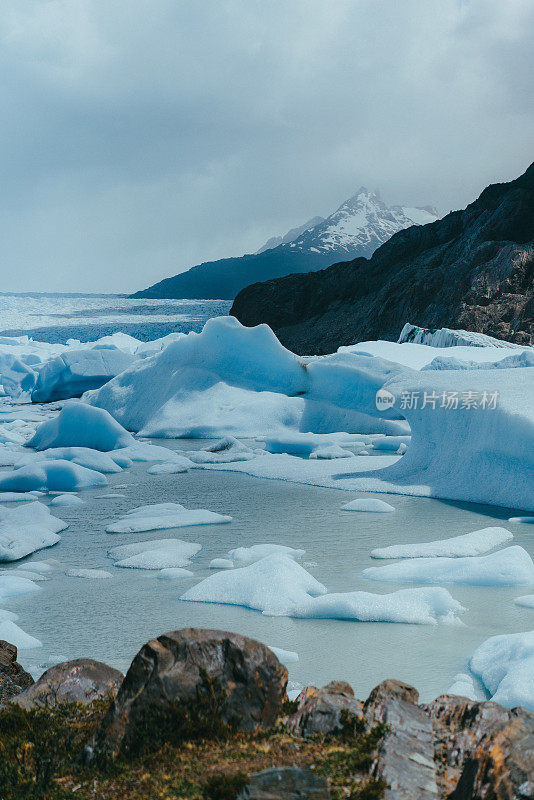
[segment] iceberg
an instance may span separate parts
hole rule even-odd
[[[493,701],[509,708],[521,706],[534,712],[534,631],[493,636],[480,645],[470,659],[470,670],[479,677],[492,696]]]
[[[68,577],[73,577],[87,579],[108,579],[114,576],[108,571],[100,569],[84,568],[73,568],[65,571],[65,575]]]
[[[12,574],[6,574],[0,574],[0,602],[19,596],[34,592],[39,591],[40,587],[34,582],[24,577]]]
[[[301,549],[296,549],[283,545],[266,543],[264,544],[259,544],[248,547],[243,547],[235,548],[229,551],[228,556],[232,563],[241,566],[253,563],[267,556],[277,554],[286,556],[295,560],[299,560],[304,555],[306,551]]]
[[[105,530],[109,533],[131,533],[191,526],[226,523],[231,521],[232,517],[201,509],[188,509],[178,503],[162,503],[151,505],[141,506],[130,511],[123,517],[107,526]]]
[[[187,601],[240,605],[261,611],[264,615],[285,616],[313,619],[340,619],[358,621],[378,621],[426,624],[435,624],[439,619],[448,622],[457,622],[456,614],[464,609],[445,589],[437,587],[402,590],[389,594],[379,595],[366,592],[327,593],[327,589],[293,559],[284,554],[273,554],[244,567],[211,575],[184,593],[180,599]]]
[[[46,403],[81,396],[85,391],[98,388],[130,366],[137,360],[134,356],[118,349],[102,348],[95,349],[68,350],[46,362],[39,371],[35,385],[31,393],[32,403]]]
[[[154,464],[148,468],[147,472],[152,475],[173,474],[187,472],[192,466],[192,462],[188,459],[184,459],[160,462]]]
[[[82,447],[106,452],[121,448],[125,448],[134,443],[133,437],[104,409],[94,407],[81,402],[74,401],[65,405],[58,416],[41,424],[37,429],[34,436],[27,442],[27,446],[39,450],[45,450],[57,447]]]
[[[394,507],[382,500],[373,498],[358,498],[343,505],[340,509],[347,511],[367,512],[380,513],[389,513],[395,511]]]
[[[182,579],[192,577],[194,573],[188,569],[180,568],[164,568],[159,571],[158,576],[157,574],[158,579],[169,580]]]
[[[529,594],[531,595],[526,595],[515,598],[514,604],[521,607],[530,608],[534,608],[534,594]]]
[[[191,558],[195,556],[201,549],[201,545],[197,543],[192,543],[179,540],[169,540],[164,544],[157,548],[153,547],[114,562],[116,567],[136,569],[157,570],[185,567],[189,565]]]
[[[107,480],[103,474],[94,470],[83,467],[69,461],[61,460],[49,460],[45,459],[16,469],[0,477],[0,491],[13,491],[28,492],[32,490],[64,491],[76,491],[83,488],[107,485]]]
[[[75,506],[84,504],[84,502],[81,498],[74,494],[60,494],[53,498],[50,502],[50,506],[55,506],[64,507]]]
[[[122,471],[121,467],[116,463],[115,459],[111,457],[106,453],[97,450],[84,447],[60,447],[56,448],[50,448],[41,452],[24,455],[14,463],[15,468],[26,465],[36,463],[43,460],[63,460],[70,461],[84,467],[106,474],[115,474]]]
[[[461,584],[481,586],[510,586],[534,584],[534,564],[529,554],[522,547],[515,545],[485,556],[450,558],[445,557],[408,559],[398,563],[377,567],[371,567],[364,570],[363,575],[370,580],[400,583],[444,584]]]
[[[458,695],[476,701],[480,700],[480,699],[474,685],[473,679],[468,673],[458,673],[454,678],[453,682],[444,694],[453,695]]]
[[[388,547],[374,549],[371,553],[372,558],[383,559],[437,557],[447,557],[451,558],[479,556],[489,552],[496,547],[513,539],[513,534],[505,528],[499,527],[489,527],[454,537],[430,542],[388,546]]]
[[[413,372],[387,382],[384,388],[394,399],[395,406],[405,414],[412,431],[411,445],[405,455],[394,464],[372,475],[354,475],[354,488],[365,491],[400,493],[498,505],[528,511],[534,509],[534,482],[531,477],[534,434],[534,405],[528,402],[534,388],[534,367],[520,369],[435,371],[431,372]]]
[[[15,508],[0,508],[0,561],[5,562],[16,561],[38,550],[49,547],[60,541],[58,533],[68,527],[67,523],[53,516],[47,507],[38,502],[34,502]]]
[[[326,459],[349,458],[354,456],[353,452],[343,448],[336,444],[333,444],[328,446],[323,446],[315,448],[309,455],[309,459]]]
[[[197,451],[189,451],[187,455],[191,462],[199,464],[212,463],[229,463],[249,460],[258,454],[235,438],[230,436],[222,439],[206,449]]]
[[[291,663],[295,663],[300,659],[297,652],[287,650],[282,648],[276,647],[270,645],[266,645],[275,655],[280,662],[285,665]]]
[[[30,649],[40,647],[42,646],[42,642],[38,639],[28,634],[12,621],[7,619],[1,620],[0,618],[0,640],[4,640],[9,642],[19,649]]]

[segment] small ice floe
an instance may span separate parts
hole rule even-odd
[[[297,662],[299,659],[298,653],[296,652],[272,646],[268,644],[266,646],[272,651],[280,662],[285,665]]]
[[[38,639],[28,634],[12,621],[6,618],[2,619],[0,616],[0,639],[9,642],[19,649],[30,649],[40,647],[42,646],[42,642]]]
[[[23,564],[19,564],[14,568],[18,571],[28,569],[29,569],[33,572],[45,573],[51,572],[53,569],[52,563],[45,561],[35,561],[32,560],[28,561]]]
[[[508,519],[508,521],[513,523],[517,522],[519,523],[534,524],[534,516],[518,516],[516,517],[512,517]]]
[[[310,453],[309,458],[312,459],[327,459],[350,458],[354,456],[353,452],[343,448],[336,444],[333,444],[328,446],[317,447]]]
[[[27,492],[35,489],[39,490],[76,491],[83,488],[107,485],[107,478],[101,473],[96,471],[65,460],[42,460],[18,468],[0,477],[0,490]]]
[[[62,507],[75,506],[84,504],[84,501],[80,497],[75,494],[66,493],[55,496],[50,502],[50,506],[58,506]]]
[[[201,544],[188,542],[177,539],[167,539],[120,546],[111,549],[107,552],[115,561],[115,567],[154,570],[185,567],[189,565],[191,560],[202,548]]]
[[[123,498],[127,496],[122,493],[108,493],[100,495],[99,495],[97,499],[102,500],[110,500]]]
[[[446,539],[422,543],[416,543],[396,545],[371,550],[371,557],[379,559],[438,557],[448,557],[453,558],[478,556],[489,552],[498,546],[513,539],[513,534],[505,528],[499,527],[489,527],[462,535]]]
[[[288,546],[277,544],[266,543],[264,544],[259,544],[248,547],[243,547],[235,548],[229,551],[228,556],[232,563],[232,565],[241,566],[253,563],[267,556],[274,555],[283,555],[298,561],[305,553],[305,550],[292,548]]]
[[[331,593],[299,564],[287,556],[276,554],[264,558],[248,566],[211,575],[184,593],[180,599],[187,601],[241,605],[258,610],[267,615],[284,616],[313,619],[340,619],[357,621],[392,622],[423,624],[434,624],[438,621],[454,624],[459,622],[457,614],[465,609],[444,588],[434,587],[400,590],[394,593],[381,595],[364,592]]]
[[[22,577],[36,582],[40,582],[49,580],[49,577],[45,574],[41,572],[31,570],[31,565],[28,565],[28,569],[4,570],[0,571],[0,575],[5,574],[14,574],[19,577]]]
[[[31,492],[0,492],[0,503],[13,502],[30,502],[36,500],[36,495]]]
[[[493,636],[480,645],[471,658],[469,665],[472,672],[479,677],[492,696],[492,700],[508,708],[522,706],[534,712],[534,631]]]
[[[231,559],[223,558],[215,558],[210,561],[209,568],[212,569],[231,569],[234,567],[234,563]]]
[[[191,468],[192,464],[190,460],[185,458],[181,459],[175,458],[175,460],[156,463],[148,468],[147,473],[153,475],[157,475],[181,473],[187,472]]]
[[[514,599],[514,604],[521,607],[530,608],[534,608],[534,593],[529,595],[525,595],[518,597]]]
[[[65,576],[70,577],[88,579],[107,579],[113,577],[112,573],[102,569],[82,568],[73,568],[65,571]]]
[[[83,447],[55,447],[36,453],[26,454],[16,461],[14,467],[24,466],[46,460],[61,460],[70,461],[84,467],[106,474],[120,473],[122,469],[110,455],[91,448]]]
[[[49,547],[60,541],[58,533],[68,527],[67,523],[53,516],[47,507],[36,500],[35,502],[12,508],[0,508],[0,561],[9,562],[18,560],[40,549]]]
[[[384,436],[374,438],[371,445],[374,450],[382,450],[398,452],[401,447],[404,449],[401,451],[405,453],[411,441],[411,436]]]
[[[4,573],[0,574],[0,602],[15,597],[39,591],[40,587],[32,580],[19,576],[15,575],[13,570],[13,574],[8,574]]]
[[[81,402],[70,402],[63,407],[58,416],[41,424],[27,445],[37,450],[43,450],[59,447],[84,447],[105,452],[129,446],[135,442],[132,435],[121,426],[106,410],[94,407]]]
[[[358,498],[345,504],[341,508],[341,510],[350,511],[367,512],[382,513],[386,513],[395,511],[395,508],[386,502],[376,498]]]
[[[158,579],[167,580],[171,580],[188,578],[193,576],[195,574],[188,569],[176,567],[174,568],[165,568],[160,570],[157,575]]]
[[[447,690],[444,694],[453,695],[458,695],[473,700],[481,700],[476,690],[473,679],[468,673],[459,673],[454,676],[452,685]]]
[[[130,511],[123,517],[107,526],[105,530],[109,533],[127,533],[166,529],[199,525],[226,523],[231,521],[232,517],[201,509],[188,509],[178,503],[163,503],[159,504],[141,506]]]
[[[513,585],[526,585],[534,583],[534,564],[529,554],[521,546],[512,546],[488,555],[461,558],[450,558],[444,557],[408,559],[402,562],[378,567],[371,567],[364,570],[363,575],[370,580],[400,583],[447,584],[461,584],[485,586]]]
[[[250,460],[258,454],[258,450],[253,450],[245,445],[234,437],[229,436],[202,450],[194,451],[190,451],[186,454],[190,460],[197,464],[228,463]]]

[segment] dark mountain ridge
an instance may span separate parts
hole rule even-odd
[[[247,287],[236,297],[230,313],[247,326],[267,322],[286,346],[300,353],[327,353],[354,342],[378,338],[396,340],[406,321],[427,328],[461,328],[524,344],[532,344],[534,307],[534,163],[515,181],[488,186],[473,203],[430,224],[412,226],[395,234],[373,253],[370,259],[358,258],[333,265],[326,269],[312,273],[288,276]]]

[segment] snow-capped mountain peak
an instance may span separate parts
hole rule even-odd
[[[317,252],[330,252],[334,255],[354,257],[355,250],[360,255],[369,257],[378,247],[395,233],[414,224],[424,224],[435,221],[438,217],[434,210],[428,207],[387,206],[376,191],[371,191],[363,186],[332,214],[313,228],[307,231],[285,246],[294,250]]]

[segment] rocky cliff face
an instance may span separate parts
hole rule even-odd
[[[341,346],[369,339],[397,339],[405,321],[429,328],[460,328],[523,344],[532,343],[534,307],[534,163],[520,178],[508,183],[491,185],[465,210],[453,212],[434,223],[414,226],[396,233],[368,259],[360,258],[336,264],[318,272],[294,275],[249,286],[237,295],[230,313],[247,326],[267,322],[286,346],[298,353],[329,353]]]

